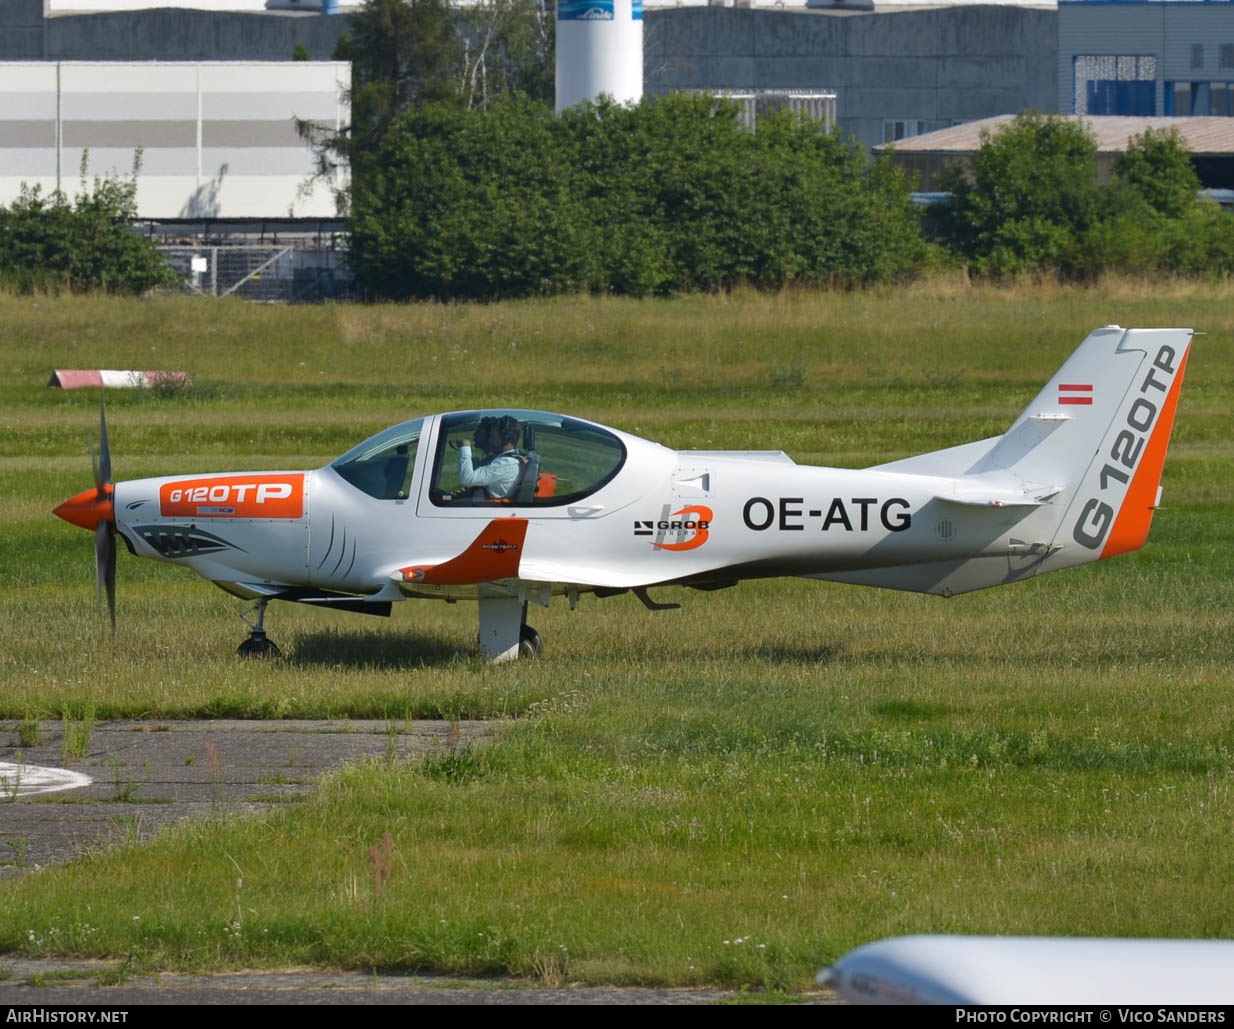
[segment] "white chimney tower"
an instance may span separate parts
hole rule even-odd
[[[558,113],[585,100],[594,100],[606,93],[620,103],[639,103],[643,94],[643,21],[642,0],[558,0],[556,50],[556,109]]]

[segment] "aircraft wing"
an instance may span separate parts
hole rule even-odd
[[[650,584],[646,569],[638,567],[590,566],[577,558],[545,553],[532,557],[524,550],[529,519],[517,517],[498,518],[487,523],[473,542],[459,555],[444,559],[415,561],[402,565],[389,577],[408,597],[476,597],[475,588],[497,583],[511,589],[517,582],[541,590],[554,586],[612,589],[628,589]]]
[[[495,518],[487,524],[473,542],[459,555],[442,560],[413,561],[395,571],[390,577],[406,594],[422,595],[422,587],[449,587],[468,586],[519,578],[519,569],[528,523],[527,518]]]

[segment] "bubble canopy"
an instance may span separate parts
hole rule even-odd
[[[419,418],[393,426],[362,442],[331,463],[333,469],[353,486],[378,499],[407,499],[410,480],[425,419]]]
[[[429,482],[429,497],[436,506],[483,505],[515,502],[532,507],[555,506],[572,503],[593,493],[612,480],[624,465],[628,451],[616,433],[593,423],[549,412],[503,408],[458,412],[441,416]],[[378,499],[407,499],[416,456],[428,419],[418,418],[394,425],[358,444],[331,463],[331,467],[351,485]],[[458,478],[458,460],[449,443],[472,440],[474,461],[481,463],[490,457],[474,445],[482,419],[499,420],[511,417],[518,425],[513,447],[522,464],[520,488],[513,498],[501,500],[484,496],[482,492],[464,490]]]
[[[546,412],[511,409],[488,409],[444,415],[438,438],[429,496],[437,506],[451,506],[463,503],[488,505],[512,502],[484,496],[480,491],[461,492],[457,461],[447,444],[475,438],[476,429],[484,418],[500,421],[510,417],[517,422],[517,435],[511,442],[522,461],[521,480],[512,501],[522,506],[545,507],[572,503],[599,490],[619,472],[626,459],[626,447],[615,433],[593,423]]]

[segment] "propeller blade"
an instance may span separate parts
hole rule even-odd
[[[101,600],[104,589],[106,589],[111,626],[114,635],[116,620],[115,589],[116,548],[112,522],[100,520],[95,530],[95,556],[97,596]]]
[[[116,564],[115,526],[113,520],[101,519],[96,526],[95,537],[96,589],[99,600],[106,590],[111,628],[114,636],[116,621],[115,586]],[[97,493],[100,499],[104,499],[111,484],[112,471],[105,410],[105,391],[100,390],[100,423],[99,454],[96,460],[91,440],[91,454]]]
[[[100,453],[99,464],[96,469],[96,486],[102,494],[104,486],[111,484],[112,470],[105,412],[104,392],[100,390]]]
[[[94,444],[94,440],[93,433],[88,430],[88,443],[96,491],[100,495],[102,495],[105,483],[101,476],[101,471],[97,453]]]
[[[100,394],[100,451],[96,453],[93,436],[88,432],[88,441],[94,477],[95,489],[85,491],[59,505],[52,513],[72,524],[95,532],[95,547],[96,594],[99,601],[106,590],[113,637],[116,624],[115,586],[116,580],[116,527],[110,453],[103,396]]]

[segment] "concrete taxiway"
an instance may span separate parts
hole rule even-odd
[[[321,774],[364,757],[410,757],[481,741],[496,728],[492,722],[393,721],[177,721],[155,720],[68,725],[58,721],[41,721],[35,745],[20,746],[18,727],[12,722],[0,729],[0,877],[12,876],[96,848],[144,840],[164,826],[190,818],[259,811],[286,804],[310,793]],[[80,757],[70,755],[73,742],[78,742]]]
[[[95,1007],[115,1010],[144,1005],[316,1005],[320,1006],[455,1005],[571,1005],[686,1005],[718,1003],[737,995],[735,991],[707,989],[660,989],[629,987],[571,987],[547,988],[503,979],[473,979],[411,975],[402,973],[299,970],[201,974],[126,974],[119,962],[0,960],[0,972],[8,977],[0,983],[0,1005],[55,1007]],[[807,1004],[837,1003],[834,993],[816,993],[794,999]]]

